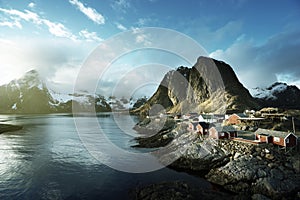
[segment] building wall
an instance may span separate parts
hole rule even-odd
[[[231,124],[240,124],[240,121],[238,120],[239,118],[239,116],[235,114],[234,114],[230,116],[229,117],[227,120],[228,123]]]
[[[256,139],[260,140],[260,142],[266,142],[264,143],[270,142],[268,140],[268,136],[267,136],[256,134]]]
[[[286,139],[286,146],[288,147],[292,147],[296,145],[297,145],[297,139],[294,135],[291,134],[286,138],[290,141],[289,142],[288,144]]]
[[[213,127],[209,129],[209,138],[219,139],[217,130]]]
[[[273,144],[275,144],[281,146],[285,146],[284,138],[277,137],[273,137]]]
[[[204,135],[204,131],[201,125],[199,123],[197,126],[197,132],[200,134]]]
[[[229,137],[229,133],[225,132],[220,132],[219,134],[218,132],[219,138],[220,139],[226,139],[224,138],[228,139]]]
[[[230,138],[234,137],[238,137],[237,134],[237,132],[230,132],[229,134]]]

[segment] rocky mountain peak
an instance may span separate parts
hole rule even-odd
[[[20,78],[14,80],[9,83],[8,86],[11,86],[9,87],[25,90],[30,89],[35,87],[41,90],[47,88],[45,83],[44,82],[41,78],[39,74],[36,70],[31,70],[27,72]]]
[[[254,109],[258,106],[249,92],[239,81],[230,65],[229,65],[224,62],[201,56],[197,59],[197,63],[192,67],[185,67],[181,66],[175,70],[168,72],[162,80],[160,85],[155,93],[144,106],[136,111],[139,112],[143,115],[148,112],[152,105],[159,104],[168,111],[177,113],[182,112],[209,112],[222,113],[226,111],[229,112],[235,112],[242,111],[245,109]]]
[[[286,83],[280,82],[276,82],[274,83],[266,89],[271,90],[274,88],[279,87],[285,87],[288,85]]]
[[[293,85],[288,85],[285,83],[280,82],[276,82],[270,86],[266,88],[256,88],[252,89],[251,93],[263,107],[276,107],[283,108],[296,109],[300,109],[300,105],[298,101],[299,98],[300,100],[300,91],[298,87]]]

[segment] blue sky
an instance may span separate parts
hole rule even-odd
[[[226,62],[233,67],[242,83],[248,88],[259,86],[267,86],[276,81],[282,81],[300,86],[300,61],[299,57],[300,43],[300,2],[296,0],[277,1],[269,0],[230,0],[226,1],[218,0],[213,1],[205,0],[104,0],[100,1],[92,0],[37,0],[33,1],[0,0],[0,53],[1,65],[0,84],[6,83],[12,79],[19,77],[27,71],[34,68],[38,70],[47,81],[59,90],[71,90],[80,68],[88,56],[97,46],[115,35],[124,31],[130,31],[145,27],[159,27],[171,29],[187,35],[200,44],[206,51],[209,56]],[[137,57],[133,55],[117,66],[121,69],[136,64]],[[186,63],[169,57],[173,61],[168,64],[173,68]],[[145,53],[141,56],[148,57],[144,61],[145,65],[158,55]],[[163,70],[156,76],[161,79],[166,70]],[[163,58],[154,62],[159,62],[166,59]]]

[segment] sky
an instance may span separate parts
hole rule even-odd
[[[247,88],[266,87],[277,81],[284,82],[300,87],[300,61],[299,57],[300,43],[300,1],[296,0],[277,1],[269,0],[165,0],[56,0],[49,1],[43,0],[0,0],[0,85],[8,83],[12,79],[18,78],[31,69],[36,69],[52,88],[61,92],[71,92],[78,79],[78,74],[85,73],[84,81],[87,85],[89,80],[94,80],[93,84],[104,83],[97,86],[97,90],[107,96],[114,88],[116,82],[128,81],[135,86],[133,93],[149,96],[153,92],[166,72],[181,65],[190,66],[194,64],[162,49],[150,50],[146,48],[153,44],[153,39],[158,43],[166,43],[167,39],[158,34],[150,40],[144,28],[153,27],[171,30],[183,35],[198,43],[204,50],[204,55],[223,61],[231,65],[235,71],[241,83]],[[103,68],[102,72],[93,73],[94,68],[86,73],[82,69],[92,53],[100,46],[109,46],[105,53],[117,56],[121,43],[112,44],[115,38],[121,37],[126,41],[125,32],[135,36],[135,50],[115,58],[113,62],[99,62],[97,67]],[[194,50],[187,47],[177,38],[171,46],[175,44],[178,49],[183,48],[187,52]],[[123,40],[121,46],[131,48],[132,44],[126,46]],[[126,95],[126,87],[119,89]],[[136,44],[143,44],[142,49],[136,50],[142,46]],[[103,76],[104,70],[107,76]]]

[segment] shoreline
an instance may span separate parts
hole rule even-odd
[[[7,132],[12,132],[17,131],[22,129],[23,127],[18,125],[6,124],[0,123],[0,134]]]
[[[238,197],[247,194],[246,199],[264,198],[279,199],[283,198],[290,199],[300,198],[300,180],[300,159],[299,152],[285,152],[270,144],[246,144],[238,141],[222,139],[216,140],[200,139],[197,134],[186,131],[186,125],[181,124],[169,131],[163,134],[159,133],[151,136],[149,141],[151,145],[146,145],[146,148],[152,148],[151,146],[166,148],[168,153],[172,155],[171,149],[180,149],[183,151],[177,160],[167,167],[177,171],[182,171],[194,176],[203,178],[218,188],[225,194],[230,194]],[[136,140],[139,144],[134,148],[143,147],[147,142],[147,138],[143,137],[141,144],[138,137]],[[199,151],[208,146],[210,150],[204,155],[199,155]],[[189,144],[188,147],[183,148],[185,144]],[[157,139],[155,143],[152,139]],[[207,146],[204,144],[210,144]],[[142,135],[145,136],[144,132]],[[162,160],[167,158],[159,159]]]

